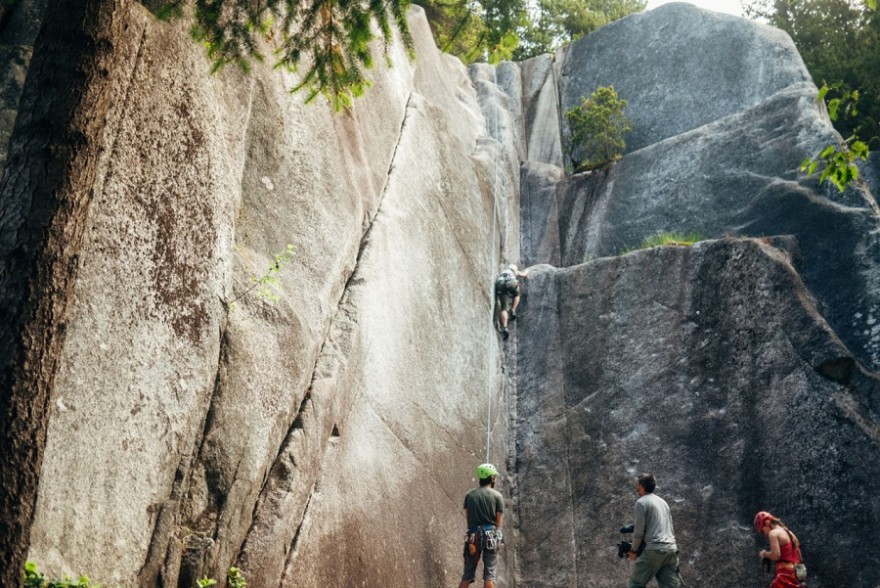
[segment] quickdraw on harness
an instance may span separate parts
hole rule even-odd
[[[475,556],[484,551],[495,551],[501,548],[503,544],[503,535],[502,530],[494,525],[482,525],[473,529],[469,529],[465,535],[465,542],[467,553],[471,556]]]

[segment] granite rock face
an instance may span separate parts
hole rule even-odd
[[[18,106],[33,49],[33,44],[39,29],[42,13],[45,8],[46,0],[21,0],[13,7],[0,7],[0,176],[5,162],[8,142],[12,133],[17,114]]]
[[[560,97],[563,111],[600,85],[613,85],[629,103],[627,113],[634,122],[626,155],[614,165],[594,173],[565,176],[550,162],[526,162],[521,173],[522,253],[526,264],[551,264],[532,269],[518,323],[516,462],[520,532],[525,547],[518,552],[518,586],[620,586],[628,575],[628,565],[616,557],[617,528],[631,520],[636,474],[653,470],[673,512],[687,585],[765,586],[754,556],[760,544],[750,525],[755,512],[766,508],[786,520],[802,539],[814,586],[874,585],[880,582],[875,562],[865,565],[855,553],[858,534],[880,522],[878,509],[856,489],[880,473],[880,391],[878,387],[878,217],[873,170],[865,166],[867,181],[840,194],[797,172],[801,161],[840,140],[815,100],[816,90],[788,38],[761,25],[675,3],[621,20],[592,34],[561,55]],[[710,240],[692,249],[668,247],[623,255],[659,232],[696,233]]]
[[[420,8],[410,14],[418,59],[392,46],[393,69],[376,68],[372,89],[342,115],[287,91],[297,80],[258,64],[250,76],[231,69],[212,77],[203,50],[189,39],[185,23],[160,23],[138,2],[115,1],[107,72],[108,110],[84,234],[75,246],[76,280],[54,385],[29,555],[49,574],[85,572],[105,585],[185,587],[236,564],[254,587],[456,585],[461,570],[462,498],[486,456],[505,470],[500,488],[509,499],[499,586],[621,586],[629,567],[614,556],[619,526],[630,521],[635,474],[652,469],[673,511],[688,585],[762,586],[750,522],[755,511],[767,508],[785,519],[803,540],[815,587],[877,585],[878,557],[859,547],[880,522],[869,488],[880,473],[880,398],[875,371],[880,360],[876,178],[839,196],[798,175],[800,161],[839,138],[814,100],[816,91],[788,37],[762,25],[677,3],[622,19],[551,57],[469,68],[437,51]],[[562,112],[598,86],[610,84],[628,101],[635,129],[623,160],[593,175],[567,175]],[[512,338],[503,346],[492,328],[492,280],[502,263],[533,264]],[[10,133],[27,66],[23,60],[4,85],[0,150],[28,140]],[[693,248],[667,247],[621,255],[658,231],[698,232],[709,240]],[[275,301],[252,288],[291,244],[294,254],[281,263]],[[0,42],[25,56],[36,29],[0,30]],[[39,15],[40,2],[22,1],[16,9]],[[3,209],[0,230],[21,230]]]
[[[607,172],[588,177],[575,177],[561,186],[563,194],[558,205],[559,245],[562,265],[573,265],[588,259],[618,254],[659,232],[695,233],[709,239],[728,235],[761,236],[785,234],[796,235],[804,254],[802,276],[838,335],[865,365],[875,368],[880,362],[880,333],[874,326],[880,301],[876,286],[880,278],[877,206],[871,192],[857,187],[840,194],[835,188],[817,188],[815,178],[802,178],[798,171],[800,163],[834,140],[814,102],[815,90],[811,84],[797,84],[767,99],[764,103],[696,130],[651,145],[629,155]]]
[[[794,84],[811,80],[791,39],[782,31],[733,16],[699,9],[685,3],[671,3],[654,10],[616,21],[571,46],[562,68],[561,105],[564,111],[580,103],[581,96],[587,96],[599,86],[613,85],[621,97],[629,102],[626,113],[633,123],[633,132],[626,137],[629,152],[699,127],[756,105],[769,96]]]
[[[839,337],[865,365],[875,370],[880,364],[880,329],[875,327],[880,313],[878,251],[878,210],[871,186],[871,168],[865,167],[868,182],[840,194],[832,187],[817,187],[816,177],[806,178],[798,171],[801,162],[840,140],[821,106],[815,103],[816,90],[788,38],[776,30],[743,19],[708,12],[683,4],[670,4],[649,12],[620,20],[575,43],[567,53],[561,81],[562,109],[569,108],[599,85],[613,85],[629,103],[627,111],[635,129],[627,139],[629,154],[617,164],[590,176],[579,174],[556,184],[556,201],[550,202],[554,180],[537,167],[523,170],[524,225],[524,256],[529,263],[554,261],[531,252],[559,249],[560,264],[566,266],[636,248],[644,239],[661,232],[695,233],[703,237],[796,235],[804,251],[803,278]]]
[[[392,582],[439,586],[457,582],[461,572],[462,496],[475,483],[475,467],[489,456],[505,470],[508,435],[499,341],[491,329],[491,280],[503,260],[518,261],[518,165],[522,140],[510,96],[519,97],[518,66],[473,82],[461,63],[437,52],[421,9],[410,15],[419,58],[411,62],[401,46],[391,48],[395,68],[376,68],[373,89],[348,112],[336,114],[325,104],[303,104],[303,95],[288,93],[295,80],[258,65],[249,77],[230,68],[213,77],[202,48],[190,39],[185,23],[161,23],[137,2],[119,2],[112,16],[126,34],[109,39],[113,61],[107,69],[111,108],[101,131],[109,147],[101,157],[78,260],[77,280],[54,388],[29,555],[49,575],[85,572],[104,585],[190,587],[204,575],[220,578],[231,564],[241,567],[251,586],[377,585]],[[275,302],[252,289],[291,243],[294,255],[281,265]],[[512,585],[507,564],[500,565],[500,585]],[[418,548],[401,557],[407,540]],[[405,539],[402,529],[421,531]]]
[[[520,529],[528,548],[519,550],[520,586],[620,586],[629,571],[627,563],[617,558],[618,527],[632,521],[636,474],[653,471],[658,480],[657,491],[671,506],[686,585],[759,587],[766,585],[755,557],[759,543],[750,523],[755,512],[764,509],[778,515],[799,535],[812,574],[810,586],[873,586],[879,580],[876,554],[857,554],[860,535],[869,533],[880,516],[880,506],[865,489],[880,472],[878,418],[880,379],[865,372],[827,325],[791,262],[798,255],[791,240],[782,240],[779,250],[760,239],[707,241],[694,247],[662,247],[560,269],[540,265],[532,269],[518,333],[517,465]]]

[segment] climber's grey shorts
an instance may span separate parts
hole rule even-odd
[[[476,568],[481,555],[483,560],[483,581],[495,580],[496,572],[496,567],[498,551],[492,551],[484,550],[476,556],[472,556],[467,553],[467,546],[465,546],[464,565],[464,572],[462,577],[462,581],[474,581],[476,576]]]

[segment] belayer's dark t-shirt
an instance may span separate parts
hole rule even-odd
[[[497,491],[487,485],[474,488],[467,493],[464,500],[464,506],[467,510],[468,528],[472,529],[477,526],[496,523],[496,513],[503,512],[503,496]]]

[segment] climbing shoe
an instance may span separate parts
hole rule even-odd
[[[506,328],[502,328],[500,332],[501,332],[502,338],[506,341],[509,337],[509,330]]]
[[[509,315],[510,320],[516,320],[517,318],[517,314],[510,312]]]

